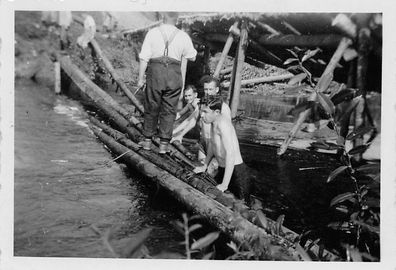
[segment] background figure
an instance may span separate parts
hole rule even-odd
[[[181,142],[185,134],[195,127],[199,116],[199,101],[197,89],[192,85],[187,85],[184,91],[184,105],[180,111],[176,115],[176,119],[174,127],[171,141],[177,141]]]
[[[140,59],[138,87],[142,87],[144,83],[144,73],[146,72],[146,86],[144,101],[144,119],[143,134],[146,138],[139,144],[148,151],[151,147],[151,138],[157,134],[160,139],[160,154],[168,152],[168,144],[171,139],[176,113],[176,109],[183,86],[183,80],[181,66],[183,58],[189,60],[194,61],[197,53],[193,46],[191,38],[184,32],[175,27],[178,13],[174,12],[163,12],[164,23],[157,27],[152,29],[146,34],[139,57]]]

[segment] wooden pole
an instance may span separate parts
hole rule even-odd
[[[290,74],[283,74],[285,75],[272,76],[266,77],[262,77],[244,80],[241,80],[241,81],[240,85],[243,86],[257,84],[267,82],[272,82],[286,80],[291,78],[295,76],[296,75]],[[223,82],[222,85],[224,87],[228,87],[230,86],[230,82]]]
[[[56,94],[60,94],[61,92],[61,72],[60,65],[59,61],[55,61],[54,64],[55,81],[54,90]]]
[[[238,26],[238,22],[236,22],[231,26],[230,31],[230,32],[226,41],[222,52],[214,73],[213,76],[218,78],[220,73],[221,68],[222,69],[225,59],[227,56],[232,44],[234,40],[235,30]]]
[[[362,93],[363,99],[358,104],[354,112],[354,128],[356,129],[361,126],[365,124],[364,114],[364,110],[366,98],[367,82],[368,56],[369,50],[370,30],[367,28],[361,28],[358,33],[358,50],[356,83],[357,87]],[[363,138],[364,137],[360,136],[353,141],[353,146],[356,147],[363,144]],[[353,156],[357,162],[362,159],[362,154],[358,154]]]
[[[231,116],[232,118],[236,117],[237,109],[239,104],[240,90],[241,84],[242,70],[245,59],[246,47],[247,47],[248,37],[247,25],[246,21],[243,21],[242,24],[241,28],[241,32],[239,41],[238,50],[237,64],[235,76],[235,82],[233,91],[232,96],[230,110],[231,108]]]
[[[347,38],[343,38],[340,42],[336,50],[326,68],[315,87],[315,92],[310,96],[309,100],[316,100],[316,92],[322,92],[327,89],[331,81],[332,75],[333,77],[333,72],[338,63],[342,56],[344,51],[352,44],[351,40]],[[284,141],[280,147],[277,153],[279,156],[284,154],[293,137],[299,129],[301,125],[309,114],[311,110],[307,109],[299,114],[299,116],[294,125],[292,129],[288,134]]]
[[[102,60],[105,66],[117,84],[124,92],[130,100],[132,103],[140,113],[144,113],[144,109],[142,104],[140,102],[135,96],[127,87],[125,83],[121,80],[119,76],[115,71],[112,65],[108,59],[104,54],[101,49],[99,45],[94,38],[90,42],[97,54]]]
[[[233,63],[231,75],[229,88],[227,98],[227,102],[231,107],[231,103],[233,95],[235,85],[235,81],[237,69],[238,63],[238,48],[235,53],[235,55]]]

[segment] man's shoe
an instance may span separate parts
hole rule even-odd
[[[168,147],[168,143],[166,142],[160,142],[159,149],[159,154],[167,154],[165,153],[169,152]]]
[[[139,142],[138,145],[142,147],[144,148],[142,149],[149,150],[151,149],[151,139],[145,138],[145,139]]]

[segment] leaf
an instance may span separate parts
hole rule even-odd
[[[313,107],[316,102],[314,101],[305,101],[301,103],[300,103],[293,108],[293,109],[288,112],[288,114],[298,114],[304,111]]]
[[[236,254],[238,251],[238,249],[236,244],[232,241],[229,243],[227,243],[227,247],[228,245]]]
[[[335,179],[339,174],[345,171],[348,167],[348,166],[343,165],[345,166],[341,166],[336,169],[330,173],[330,174],[326,182],[328,183]]]
[[[347,214],[349,210],[348,209],[346,206],[342,205],[338,206],[335,208],[335,209],[345,214]]]
[[[351,192],[348,192],[341,194],[332,199],[332,201],[330,203],[330,207],[334,206],[335,205],[345,201],[356,196],[356,194]]]
[[[329,115],[333,115],[335,112],[335,107],[334,105],[328,96],[320,92],[319,92],[317,96],[317,98],[319,102],[324,109]]]
[[[276,226],[275,229],[276,235],[279,235],[283,233],[282,228],[283,223],[285,218],[285,214],[284,216],[283,214],[279,216],[276,222]]]
[[[298,61],[298,59],[296,58],[288,58],[283,64],[283,65],[287,65],[293,62]]]
[[[301,257],[303,261],[312,261],[311,257],[308,254],[302,247],[298,242],[296,245],[296,250]]]
[[[362,262],[362,257],[358,249],[356,248],[351,248],[353,249],[349,249],[349,253],[351,258],[353,262]]]
[[[309,59],[316,55],[317,53],[321,51],[318,47],[317,49],[313,50],[307,50],[307,51],[303,57],[301,61],[302,62],[304,62]]]
[[[319,81],[317,85],[316,86],[317,91],[320,92],[324,92],[329,86],[333,78],[333,74],[331,73],[327,73],[327,74],[322,76]]]
[[[269,227],[267,218],[266,217],[264,213],[260,210],[259,209],[256,213],[256,214],[258,218],[259,223],[260,223],[259,225],[266,230],[268,230]]]
[[[301,67],[298,65],[292,65],[294,66],[287,67],[286,70],[290,70],[288,71],[293,70],[297,70]]]
[[[350,155],[354,155],[363,153],[367,150],[370,145],[368,144],[364,144],[366,145],[360,145],[352,149],[347,153]]]
[[[130,239],[127,243],[127,244],[123,253],[124,253],[125,257],[133,257],[138,250],[139,252],[140,247],[142,246],[144,242],[149,236],[152,230],[152,228],[147,228],[140,231],[132,237]]]
[[[350,88],[346,88],[344,89],[343,89],[333,96],[331,99],[333,103],[333,104],[337,105],[342,102],[351,100],[354,96],[355,92],[355,90]]]
[[[348,107],[343,111],[343,115],[342,116],[339,120],[339,122],[343,122],[345,119],[350,117],[350,113],[355,109],[358,104],[362,99],[361,95],[353,99]]]
[[[349,140],[354,140],[354,139],[363,135],[367,133],[373,129],[375,127],[371,126],[362,126],[364,127],[359,127],[355,130],[351,132],[351,133],[347,135],[346,139]]]
[[[371,164],[366,164],[361,166],[357,168],[356,167],[356,171],[366,173],[376,173],[380,172],[380,163],[369,163]]]
[[[293,50],[287,49],[286,50],[288,51],[294,56],[297,58],[298,58],[298,56]]]
[[[202,260],[209,260],[211,257],[212,259],[212,257],[214,253],[215,252],[211,252],[206,254],[202,257]]]
[[[352,221],[354,224],[359,225],[366,229],[379,235],[380,233],[380,228],[377,226],[372,226],[363,222],[356,220]]]
[[[200,224],[195,224],[189,227],[189,231],[190,233],[202,227],[202,225]]]
[[[318,142],[313,142],[309,145],[311,145],[311,147],[319,149],[328,150],[330,149],[329,145],[326,142],[322,141],[316,141]]]
[[[220,233],[221,232],[214,232],[210,233],[196,241],[197,242],[192,243],[191,248],[193,250],[200,249],[204,248],[208,246],[215,241],[218,237]]]
[[[299,83],[307,77],[307,74],[303,73],[299,73],[301,74],[298,74],[293,77],[288,81],[288,85],[294,85]]]

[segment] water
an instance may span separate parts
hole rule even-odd
[[[147,243],[151,256],[166,250],[183,253],[182,247],[177,243],[184,239],[168,222],[180,218],[180,214],[187,210],[164,192],[157,192],[156,186],[136,173],[115,162],[107,150],[96,139],[87,126],[86,114],[78,103],[63,96],[56,96],[49,90],[39,86],[30,81],[17,81],[15,88],[15,184],[14,255],[19,256],[97,257],[112,257],[100,238],[91,228],[93,224],[103,232],[112,228],[114,232],[112,244],[118,252],[122,250],[128,238],[140,230],[152,225],[154,229]],[[241,143],[241,152],[246,164],[256,170],[255,195],[263,201],[264,211],[270,218],[275,219],[282,214],[286,216],[284,224],[299,233],[312,230],[311,237],[324,239],[327,247],[338,247],[340,237],[325,227],[335,217],[329,207],[330,200],[338,194],[352,190],[351,182],[335,181],[329,184],[325,184],[328,174],[339,165],[334,158],[318,153],[297,151],[289,151],[281,158],[277,158],[275,147],[261,146]],[[266,117],[273,117],[279,113],[285,116],[296,100],[289,102],[286,109],[278,109],[284,105],[275,105],[274,111],[269,104],[259,106],[273,112]],[[277,104],[288,103],[283,101],[272,101]]]
[[[117,163],[110,161],[114,158],[96,139],[87,126],[86,115],[79,104],[63,96],[56,96],[50,90],[37,85],[30,81],[17,80],[15,87],[15,163],[14,218],[14,255],[19,256],[100,257],[112,257],[111,253],[106,249],[98,235],[91,229],[93,224],[103,232],[113,227],[114,235],[112,243],[117,251],[121,251],[127,238],[140,230],[152,225],[154,229],[147,243],[151,255],[164,250],[183,252],[177,242],[183,239],[168,222],[178,218],[184,209],[165,194],[161,194],[162,198],[154,195],[157,187],[143,183],[142,177],[128,171]],[[167,200],[169,204],[163,206],[163,200]]]
[[[272,95],[242,95],[240,101],[239,110],[244,112],[243,116],[267,120],[277,121],[284,122],[293,122],[295,118],[291,115],[288,115],[289,111],[298,103],[298,99],[295,97],[282,96]]]

